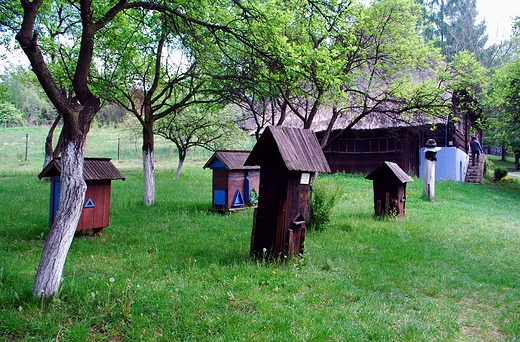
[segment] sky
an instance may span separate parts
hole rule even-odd
[[[494,43],[498,43],[509,38],[511,34],[512,21],[511,17],[520,16],[520,0],[477,0],[477,9],[479,13],[479,19],[485,19],[487,28],[488,38],[488,45]]]

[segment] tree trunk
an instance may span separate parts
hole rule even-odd
[[[144,187],[144,191],[143,200],[146,205],[150,205],[154,204],[155,194],[154,162],[154,143],[153,124],[149,124],[143,126],[143,167]]]
[[[174,180],[176,181],[179,179],[180,175],[186,155],[187,150],[183,150],[179,149],[179,158],[177,170],[175,175]]]
[[[53,139],[53,135],[56,128],[61,119],[61,115],[58,115],[50,128],[45,142],[45,152],[44,163],[43,168],[44,168],[51,162],[53,158],[58,156],[60,151],[61,146],[61,137],[60,135],[60,140],[57,145],[57,146],[55,150],[52,144]]]
[[[333,109],[333,113],[328,125],[320,142],[320,147],[323,149],[327,144],[330,137],[330,135],[335,124],[338,118],[340,113],[334,105]]]
[[[146,205],[150,205],[154,204],[155,192],[154,166],[154,151],[149,149],[143,149],[143,164],[144,186],[144,191],[143,200]]]
[[[66,139],[62,153],[62,160],[61,185],[59,203],[54,222],[46,239],[35,279],[33,292],[36,297],[43,298],[49,298],[58,292],[66,257],[73,239],[82,210],[87,187],[84,180],[83,173],[84,151],[86,134],[79,133],[72,139]]]

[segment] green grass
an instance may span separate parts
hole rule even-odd
[[[142,205],[142,175],[138,168],[124,170],[127,181],[112,181],[111,224],[100,237],[77,236],[67,257],[60,294],[46,303],[32,297],[32,284],[47,231],[49,183],[38,180],[32,172],[40,161],[19,172],[0,167],[0,191],[2,202],[0,221],[0,339],[19,341],[380,341],[514,341],[520,339],[520,230],[519,226],[520,192],[518,182],[473,184],[450,182],[436,182],[436,202],[426,201],[422,193],[423,183],[420,178],[407,185],[407,210],[404,220],[374,219],[372,183],[360,175],[324,175],[345,190],[325,230],[307,232],[304,257],[281,264],[266,263],[249,258],[252,218],[251,209],[224,216],[211,211],[211,171],[202,169],[205,158],[191,158],[179,181],[173,182],[174,168],[166,163],[156,172],[157,184],[156,204],[151,207]],[[129,166],[126,160],[116,166]]]
[[[500,160],[503,159],[499,156],[487,155],[485,156],[493,163],[493,167],[496,167],[501,166],[512,170],[516,170],[516,166],[514,162],[514,157],[510,156],[506,156],[505,160]]]
[[[37,175],[42,169],[44,154],[44,144],[49,127],[17,127],[15,128],[0,128],[0,176],[9,175],[32,174]],[[85,157],[100,157],[111,158],[120,170],[142,170],[142,146],[141,129],[127,126],[115,128],[102,128],[92,127],[87,137],[85,152]],[[177,166],[178,158],[177,151],[173,143],[159,136],[155,136],[155,170],[170,170]],[[213,152],[197,147],[188,150],[186,161],[190,162],[207,161]],[[246,150],[251,150],[254,144],[253,137],[243,142],[237,149]],[[59,136],[60,128],[54,133],[54,144]]]

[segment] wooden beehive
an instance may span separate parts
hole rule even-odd
[[[385,161],[377,168],[365,177],[373,181],[374,197],[374,210],[376,216],[390,215],[403,218],[405,214],[406,204],[406,182],[413,182],[413,179],[400,168],[396,163]]]
[[[258,193],[260,174],[260,167],[256,166],[245,166],[244,163],[249,155],[250,151],[216,151],[203,167],[209,168],[213,170],[212,187],[212,208],[215,210],[231,211],[246,208],[251,202],[251,193]]]
[[[92,229],[97,232],[109,225],[111,180],[125,179],[118,169],[112,164],[108,158],[85,158],[84,163],[84,177],[87,187],[83,208],[76,231]],[[50,162],[38,176],[40,179],[47,177],[51,177],[49,219],[49,227],[53,223],[59,202],[60,193],[61,159],[56,157]]]
[[[260,193],[258,205],[255,211],[251,244],[251,254],[262,257],[266,255],[275,259],[302,254],[305,236],[305,221],[310,189],[310,181],[314,172],[330,172],[330,169],[316,137],[311,130],[272,126],[268,126],[263,133],[247,159],[244,165],[260,165]]]

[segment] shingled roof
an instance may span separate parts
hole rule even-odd
[[[212,156],[206,163],[203,168],[213,167],[217,161],[217,160],[221,162],[228,171],[237,170],[250,170],[259,169],[259,166],[245,166],[244,163],[249,155],[251,151],[236,151],[224,150],[220,150],[215,152]]]
[[[264,154],[270,154],[273,149],[272,144],[274,144],[289,171],[320,172],[331,173],[330,168],[317,139],[313,131],[307,129],[303,129],[275,126],[268,126],[264,131],[246,161],[244,165],[261,165],[265,158]]]
[[[386,161],[378,167],[368,175],[365,178],[370,180],[379,179],[388,174],[388,170],[392,173],[398,178],[401,183],[412,182],[414,180],[395,163],[388,161]]]
[[[110,158],[84,158],[84,169],[83,175],[85,181],[94,180],[115,180],[120,179],[125,180],[125,178],[117,168],[110,162]],[[61,162],[61,158],[54,158],[44,169],[38,176],[40,179],[44,177],[60,176],[62,168]]]

